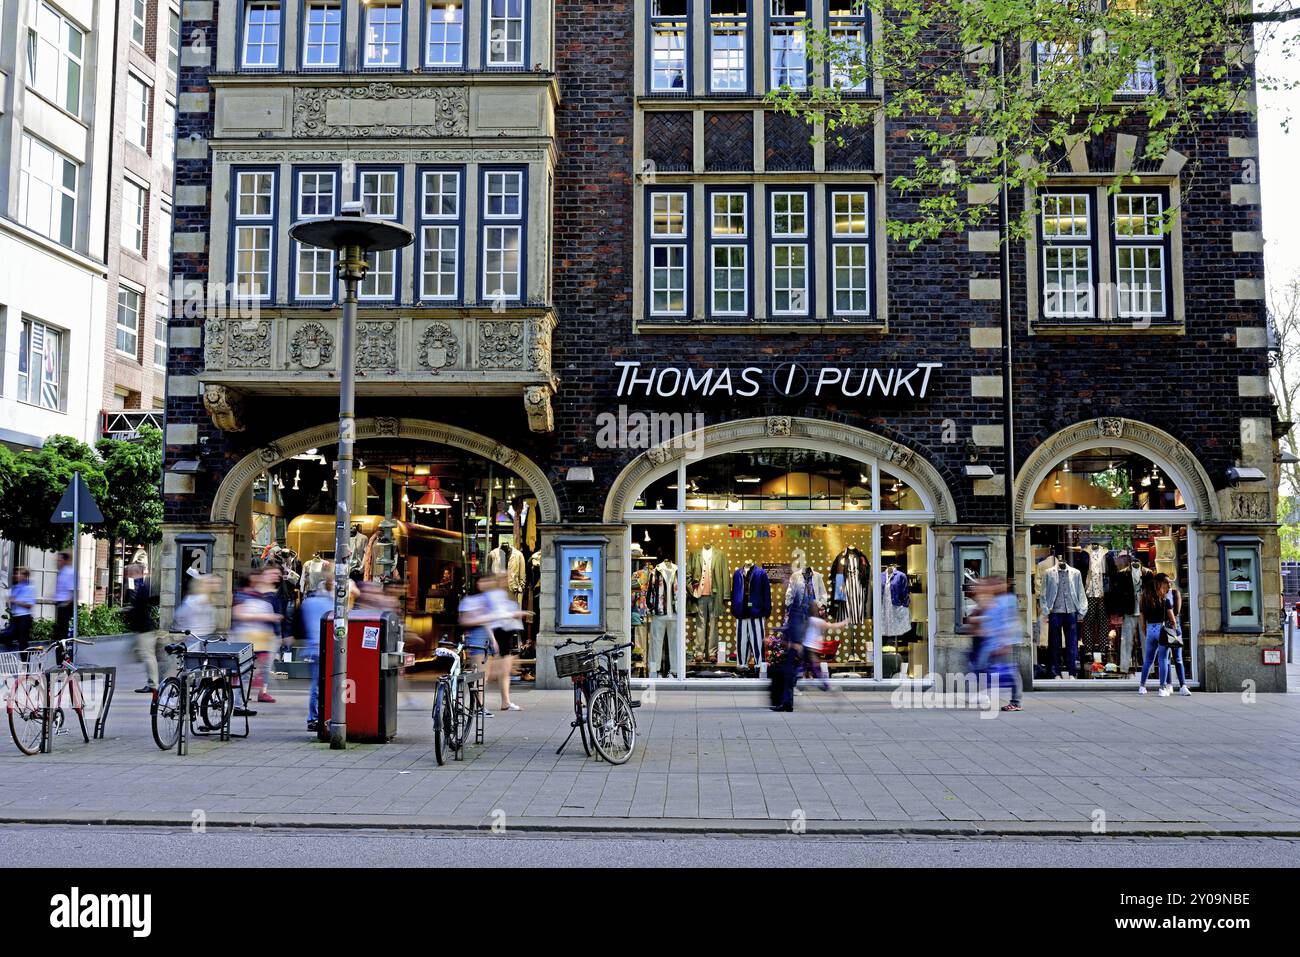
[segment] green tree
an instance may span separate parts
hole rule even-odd
[[[871,16],[874,33],[868,45],[841,20],[820,31],[804,22],[810,59],[833,80],[802,91],[786,86],[767,95],[778,110],[805,118],[816,138],[843,144],[850,133],[888,119],[892,132],[914,145],[910,167],[888,180],[903,202],[892,203],[888,234],[914,248],[924,241],[997,222],[997,204],[967,201],[970,186],[1006,187],[1013,198],[1044,184],[1051,173],[1070,171],[1090,142],[1112,133],[1133,137],[1122,141],[1114,187],[1140,181],[1142,171],[1179,172],[1183,195],[1195,186],[1195,164],[1176,149],[1199,130],[1233,112],[1252,108],[1254,86],[1292,90],[1294,82],[1257,74],[1252,53],[1283,22],[1300,16],[1300,8],[1281,7],[1253,13],[1237,0],[857,0],[851,4],[857,13]],[[1013,209],[1007,231],[1012,239],[1028,234],[1033,208]],[[1242,181],[1254,181],[1253,160],[1249,162]]]
[[[163,444],[161,431],[151,425],[141,425],[138,440],[102,439],[95,446],[102,460],[108,495],[99,504],[105,520],[95,531],[96,536],[110,540],[123,539],[136,544],[148,544],[160,541],[163,515],[163,504],[159,488],[162,464]]]
[[[102,464],[94,450],[84,443],[68,436],[54,435],[48,438],[41,449],[12,454],[9,463],[0,458],[0,474],[8,473],[8,479],[0,479],[0,536],[16,543],[46,550],[62,549],[70,546],[73,526],[53,524],[50,519],[75,472],[79,472],[96,502],[102,505],[106,498],[106,483]]]

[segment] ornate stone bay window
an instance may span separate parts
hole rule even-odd
[[[288,226],[302,219],[335,215],[346,201],[362,201],[369,215],[400,221],[415,230],[416,242],[406,249],[373,257],[360,294],[357,357],[360,395],[519,395],[532,430],[550,431],[556,379],[551,370],[551,338],[557,321],[550,290],[551,224],[549,206],[556,161],[553,118],[560,94],[552,69],[549,4],[544,0],[519,0],[491,6],[451,0],[395,5],[288,1],[221,5],[215,70],[208,77],[212,89],[210,279],[207,302],[222,305],[205,316],[202,383],[205,405],[222,428],[237,426],[240,400],[251,394],[328,395],[337,390],[337,287],[332,254],[299,246],[288,238]]]

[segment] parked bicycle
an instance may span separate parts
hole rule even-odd
[[[463,759],[463,749],[472,724],[474,728],[476,744],[483,744],[484,703],[481,673],[465,673],[462,664],[465,646],[463,642],[453,647],[444,641],[434,652],[433,671],[440,675],[436,687],[432,715],[436,762],[440,766],[445,763],[446,752],[450,751],[456,760]]]
[[[76,715],[84,740],[90,742],[85,721],[85,701],[79,673],[74,661],[76,645],[92,645],[92,641],[66,637],[47,645],[34,645],[23,651],[0,653],[0,675],[4,676],[6,703],[11,734],[16,745],[23,754],[34,755],[51,747],[53,737],[68,733],[67,710]],[[111,701],[112,687],[110,678],[106,686],[107,694],[95,724],[95,738],[102,737],[108,705]]]
[[[593,646],[601,642],[616,641],[610,635],[604,635],[587,641],[572,639],[556,646],[555,666],[558,677],[571,677],[574,687],[574,717],[569,734],[555,753],[561,754],[575,733],[579,732],[586,754],[590,757],[593,747],[600,757],[613,764],[623,764],[629,760],[634,750],[637,730],[634,709],[640,705],[631,698],[629,674],[617,666],[623,651],[632,647],[631,642],[596,651]],[[579,651],[560,654],[559,650],[576,645]]]
[[[245,675],[251,678],[253,661],[252,646],[246,643],[231,643],[220,639],[197,638],[190,631],[172,631],[195,642],[181,641],[166,645],[164,651],[176,658],[177,672],[163,680],[156,691],[150,706],[152,732],[156,745],[164,751],[176,748],[179,754],[187,753],[186,734],[218,734],[223,742],[233,736],[248,737],[248,716],[253,713],[243,708],[244,732],[240,735],[231,734],[231,722],[235,714],[236,689],[241,690],[245,703],[250,689],[243,687]]]

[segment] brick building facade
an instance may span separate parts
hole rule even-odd
[[[175,601],[186,556],[228,575],[254,559],[258,526],[277,538],[282,483],[307,471],[325,492],[334,415],[331,301],[305,301],[302,259],[283,236],[310,174],[324,170],[344,200],[350,184],[381,216],[387,206],[422,237],[360,314],[359,457],[376,463],[354,512],[379,515],[396,487],[399,518],[424,523],[415,500],[470,474],[490,532],[462,557],[471,575],[504,538],[535,560],[523,596],[537,611],[537,680],[554,681],[546,649],[567,634],[600,628],[638,640],[637,674],[692,680],[758,677],[762,656],[729,592],[752,562],[769,571],[773,607],[756,630],[776,628],[806,566],[822,584],[830,613],[852,623],[834,674],[851,683],[962,670],[964,576],[1006,571],[1008,495],[1016,512],[1014,571],[1029,634],[1022,669],[1038,683],[1073,675],[1127,679],[1141,657],[1116,590],[1124,556],[1175,577],[1183,593],[1189,679],[1211,690],[1283,688],[1284,671],[1261,662],[1280,640],[1273,417],[1267,386],[1256,138],[1249,113],[1229,115],[1117,201],[1104,190],[1133,147],[1123,135],[1081,153],[1051,185],[1051,209],[1087,222],[1089,282],[1122,282],[1142,265],[1162,276],[1143,322],[1107,318],[1101,303],[1050,299],[1039,263],[1080,262],[1054,218],[1011,256],[1016,476],[1006,479],[997,233],[979,231],[909,249],[883,240],[885,219],[909,211],[884,185],[911,162],[913,147],[887,127],[856,135],[843,147],[813,143],[761,103],[766,84],[791,76],[785,20],[737,5],[578,2],[426,5],[398,27],[352,2],[342,6],[342,50],[306,41],[289,4],[271,52],[249,13],[279,4],[185,2],[185,33],[205,40],[182,52],[174,275],[194,283],[195,301],[176,303],[171,321],[163,604]],[[1073,667],[1051,655],[1058,631],[1040,600],[1055,552],[1079,571],[1088,591]],[[269,287],[253,312],[212,308],[211,284],[239,280],[240,262]],[[693,417],[690,439],[645,447],[636,413]],[[1177,232],[1153,237],[1131,228],[1159,204],[1182,203]],[[847,3],[812,3],[814,25],[869,30]],[[664,562],[675,602],[644,614],[642,585]],[[443,292],[437,236],[454,237],[456,290]],[[710,595],[707,546],[725,562],[726,601]],[[491,247],[497,224],[518,229],[518,258]],[[428,589],[410,581],[406,598],[427,612]],[[257,258],[264,221],[274,239],[269,263]],[[604,572],[588,583],[575,567],[594,557]],[[1196,163],[1196,188],[1184,195],[1183,162]],[[447,58],[450,22],[460,24],[455,58]],[[309,70],[304,55],[339,65]],[[420,465],[429,446],[443,464]],[[970,202],[996,198],[975,186]]]

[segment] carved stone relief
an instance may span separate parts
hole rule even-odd
[[[548,388],[540,386],[531,386],[525,390],[525,406],[530,430],[539,433],[548,433],[554,430],[554,420],[551,402],[551,393]]]
[[[787,416],[773,416],[766,419],[766,430],[768,435],[772,437],[788,437],[791,433],[792,425],[791,418]]]
[[[397,322],[392,320],[361,322],[358,327],[357,369],[396,371],[397,365]]]
[[[206,385],[204,389],[203,402],[215,426],[225,432],[242,432],[245,428],[242,418],[242,398],[239,393],[220,385]]]
[[[1257,493],[1235,492],[1231,496],[1231,518],[1235,520],[1261,521],[1269,519],[1270,507],[1270,496],[1266,493]]]
[[[530,320],[530,337],[528,357],[529,366],[531,370],[549,374],[551,370],[551,356],[552,342],[550,324],[546,319],[540,318]]]
[[[1103,437],[1121,438],[1123,434],[1124,424],[1123,419],[1117,418],[1100,418],[1096,421],[1099,434]]]
[[[305,369],[316,369],[331,360],[334,346],[333,338],[322,323],[316,322],[307,322],[302,325],[295,334],[290,344],[290,355],[293,362]]]
[[[283,163],[337,162],[344,158],[359,162],[436,162],[459,163],[478,161],[483,162],[514,162],[519,163],[540,162],[546,157],[542,151],[514,149],[480,150],[452,149],[410,149],[402,148],[383,150],[349,150],[341,148],[325,150],[214,150],[213,161],[217,163],[257,163],[266,162]]]
[[[356,87],[308,87],[295,89],[293,116],[293,136],[358,138],[367,137],[430,136],[462,136],[468,133],[468,92],[463,87],[400,85],[383,80]],[[373,122],[346,122],[368,114],[373,117]],[[390,109],[393,101],[405,104],[406,108]],[[331,121],[332,114],[339,122]]]
[[[479,324],[478,365],[484,369],[521,369],[524,361],[524,324],[520,321],[484,321]]]
[[[377,417],[374,419],[375,433],[381,437],[397,437],[399,430],[399,420],[395,417]]]
[[[228,368],[253,369],[269,369],[271,364],[271,322],[267,320],[243,320],[231,322],[228,327],[227,364]]]
[[[909,469],[914,459],[914,453],[909,449],[897,443],[891,443],[886,453],[886,460],[892,463],[902,469]]]
[[[210,369],[217,369],[224,368],[224,354],[225,335],[222,321],[217,318],[207,318],[204,327],[204,362],[206,367]]]
[[[434,322],[425,331],[421,339],[417,357],[421,366],[428,369],[434,374],[445,368],[450,368],[456,364],[458,356],[458,340],[450,325],[443,322]]]

